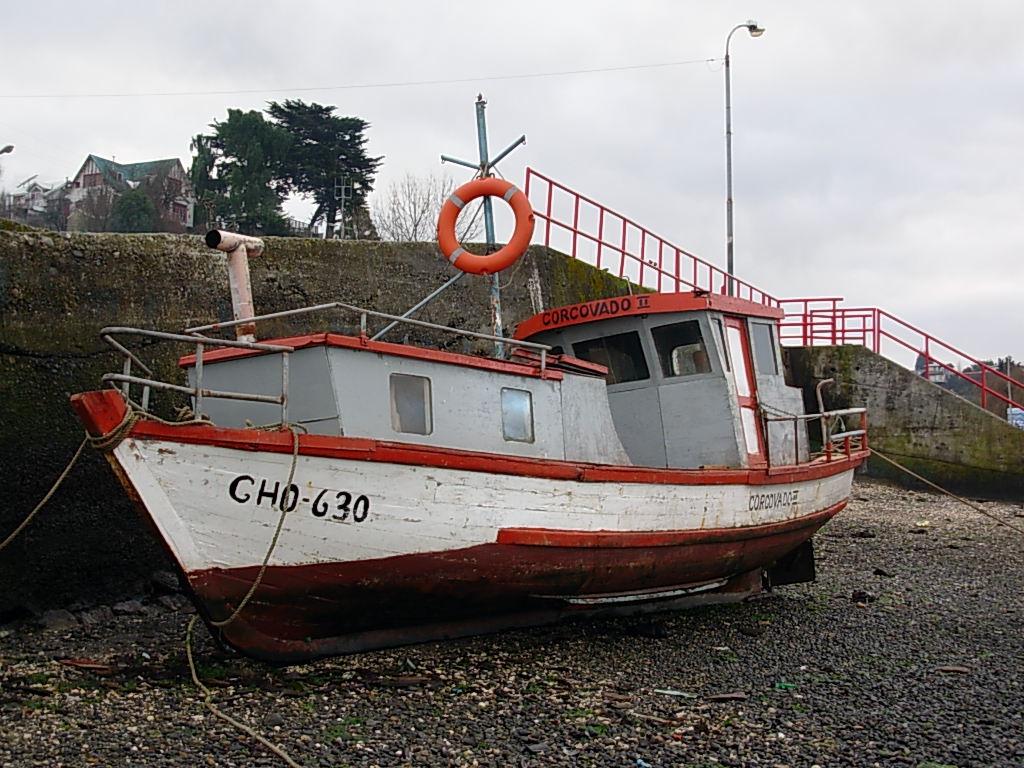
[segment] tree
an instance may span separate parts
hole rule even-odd
[[[266,111],[279,127],[288,133],[292,140],[281,168],[282,178],[293,192],[313,198],[317,205],[310,222],[310,229],[323,217],[326,221],[326,238],[332,238],[342,202],[342,189],[350,194],[344,201],[349,218],[356,218],[365,205],[366,197],[373,190],[374,177],[382,159],[367,156],[365,148],[367,140],[364,133],[370,124],[359,118],[334,115],[336,107],[305,103],[300,100],[286,100],[282,103],[271,102]]]
[[[194,155],[189,171],[189,176],[196,199],[194,218],[195,228],[200,231],[215,228],[227,207],[224,195],[225,184],[215,173],[217,155],[213,147],[213,137],[199,133],[191,141],[190,148]]]
[[[454,189],[454,181],[447,175],[439,176],[432,174],[425,176],[417,176],[407,173],[401,180],[390,184],[384,198],[376,197],[372,206],[372,217],[378,233],[382,239],[400,242],[422,242],[435,240],[437,223],[441,207]],[[466,211],[459,217],[456,234],[460,242],[479,238],[481,226],[478,208],[476,214]]]
[[[71,205],[67,195],[68,185],[63,183],[47,194],[45,212],[43,218],[43,226],[54,231],[62,231],[67,229]]]
[[[138,188],[151,201],[154,208],[155,217],[154,228],[149,231],[160,232],[181,233],[185,231],[185,224],[174,215],[174,206],[181,196],[182,188],[180,180],[172,177],[169,168],[160,168],[142,180]]]
[[[157,209],[149,195],[142,188],[128,189],[117,197],[113,205],[111,221],[111,230],[115,232],[156,232],[159,219]]]
[[[76,206],[72,217],[74,221],[69,223],[75,230],[97,232],[105,232],[110,231],[116,195],[109,187],[97,187],[89,190]]]
[[[212,123],[213,133],[196,135],[190,148],[196,153],[189,173],[199,202],[198,212],[207,213],[207,224],[223,224],[246,234],[286,234],[288,230],[281,206],[289,189],[282,168],[293,138],[280,127],[265,120],[260,112],[229,109],[227,121]]]

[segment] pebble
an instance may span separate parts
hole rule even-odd
[[[1024,767],[1024,737],[1018,723],[1024,665],[1024,548],[1021,537],[943,496],[914,492],[873,481],[857,480],[853,502],[816,536],[817,582],[783,587],[756,601],[643,617],[594,620],[322,660],[280,669],[239,658],[221,649],[202,628],[196,631],[195,661],[219,708],[271,740],[305,768],[336,766],[667,766],[860,767],[889,766]],[[142,765],[148,768],[282,766],[286,763],[206,710],[187,669],[183,637],[191,615],[174,600],[128,600],[110,609],[88,609],[49,620],[6,625],[0,632],[0,767]],[[1020,513],[1020,501],[986,503],[986,511],[1009,520]],[[387,685],[381,681],[408,680],[412,670],[420,685]],[[915,534],[923,514],[930,521],[928,536]],[[970,548],[950,550],[948,543],[970,539]]]

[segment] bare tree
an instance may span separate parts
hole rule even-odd
[[[16,209],[14,205],[14,200],[13,195],[8,194],[4,191],[0,191],[0,219],[14,220],[16,215]]]
[[[69,226],[79,231],[106,232],[110,230],[116,196],[113,191],[105,187],[97,187],[91,190],[79,201],[74,210],[71,217],[74,221],[69,222]]]
[[[377,232],[382,240],[402,242],[426,242],[435,240],[438,215],[444,202],[456,187],[451,177],[438,175],[417,176],[407,173],[400,181],[391,183],[382,198],[379,194],[374,198],[371,213]],[[470,207],[459,216],[456,235],[461,242],[480,238],[481,218],[478,204]]]

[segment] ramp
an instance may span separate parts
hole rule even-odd
[[[1024,432],[992,413],[861,345],[848,345],[792,347],[786,349],[794,384],[803,388],[806,403],[816,407],[814,389],[817,382],[830,377],[836,382],[825,389],[825,405],[830,408],[867,406],[871,446],[940,485],[966,494],[1024,499]],[[908,480],[903,473],[875,457],[865,467],[866,474]]]

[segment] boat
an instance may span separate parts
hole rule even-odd
[[[520,322],[511,339],[470,332],[338,303],[255,316],[248,297],[246,255],[264,247],[258,239],[214,231],[206,242],[228,252],[237,320],[172,332],[106,327],[101,336],[124,356],[125,368],[104,376],[104,388],[72,396],[73,407],[178,568],[203,619],[226,644],[253,658],[280,663],[540,624],[578,616],[633,613],[744,599],[767,587],[813,579],[812,535],[848,503],[854,470],[868,455],[864,409],[806,414],[800,390],[786,384],[779,341],[779,308],[715,292],[636,293],[547,310]],[[367,329],[377,322],[410,323],[422,331],[496,345],[489,356],[376,339]],[[353,334],[329,332],[256,340],[260,322],[313,313],[349,313]],[[157,380],[135,352],[141,340],[186,344],[181,383]],[[186,394],[193,414],[182,421],[159,417],[148,402],[155,388]],[[821,424],[821,443],[810,444],[807,424]],[[487,273],[486,257],[472,268]],[[234,327],[234,339],[215,335]]]

